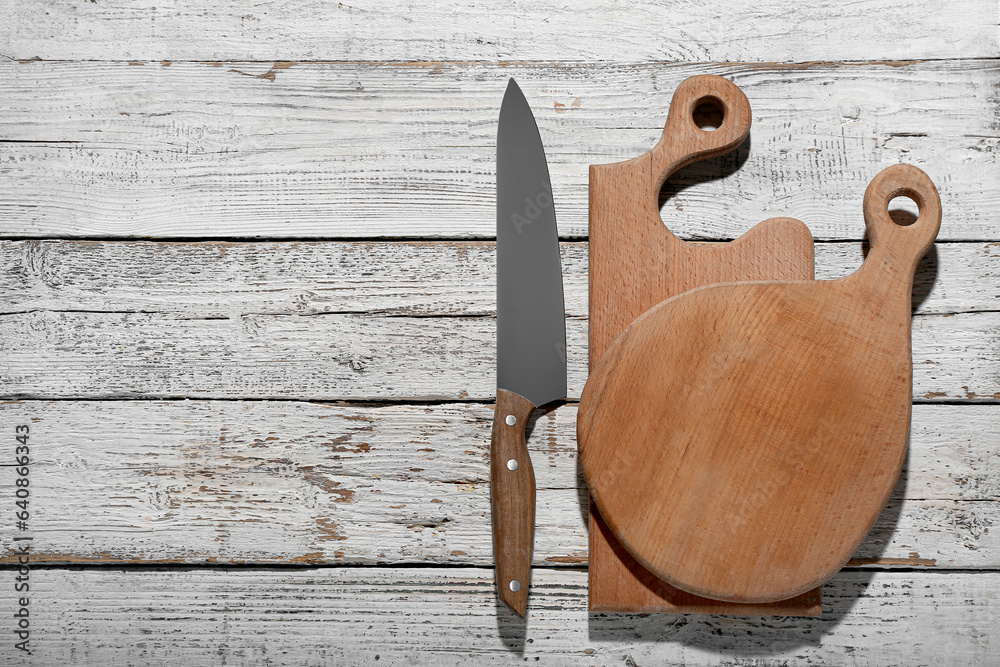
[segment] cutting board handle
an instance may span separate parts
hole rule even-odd
[[[658,197],[662,185],[671,174],[688,164],[727,153],[739,146],[749,134],[751,125],[751,108],[747,98],[740,88],[725,78],[714,75],[698,75],[685,80],[678,86],[672,98],[664,130],[657,144],[652,150],[652,172],[658,175],[654,182],[653,197]],[[721,125],[716,130],[704,130],[694,121],[695,109],[704,104],[709,104],[718,108],[723,114]]]
[[[900,280],[910,285],[918,262],[933,243],[939,231],[942,214],[940,197],[933,183],[927,174],[915,166],[904,164],[897,164],[882,170],[870,183],[865,193],[863,203],[864,216],[873,256],[866,259],[864,267],[877,267],[893,276],[893,282]],[[916,221],[908,225],[897,224],[890,216],[888,206],[892,199],[899,196],[909,197],[917,204],[919,211]]]

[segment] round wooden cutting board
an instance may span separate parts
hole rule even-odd
[[[840,280],[726,284],[701,287],[664,301],[636,319],[602,356],[583,391],[578,418],[578,436],[582,468],[600,513],[621,543],[644,567],[671,584],[702,597],[738,602],[765,602],[788,598],[821,584],[843,566],[866,535],[890,494],[905,456],[911,407],[910,296],[916,264],[936,238],[941,218],[940,200],[931,180],[916,167],[898,165],[882,171],[869,186],[864,199],[865,219],[873,248],[860,270]],[[921,211],[915,224],[904,227],[892,222],[887,209],[889,201],[900,194],[915,199]]]

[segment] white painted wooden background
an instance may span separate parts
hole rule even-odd
[[[14,570],[0,569],[0,663],[47,665],[468,665],[521,663],[555,665],[1000,665],[1000,8],[995,1],[726,2],[571,0],[560,2],[256,2],[0,0],[0,425],[0,464],[11,462],[15,424],[32,428],[31,658],[13,649]],[[861,198],[868,181],[889,163],[910,162],[929,172],[941,191],[945,215],[938,244],[920,266],[913,295],[914,408],[910,450],[903,475],[874,530],[846,569],[825,586],[823,619],[590,614],[586,610],[586,492],[575,461],[575,402],[586,379],[587,165],[638,156],[657,141],[673,88],[687,76],[709,72],[729,77],[744,89],[753,107],[752,140],[737,153],[684,169],[666,189],[662,217],[684,239],[729,240],[768,216],[802,218],[817,239],[817,277],[845,276],[863,260]],[[547,149],[562,237],[568,323],[570,400],[535,416],[530,443],[538,481],[538,522],[529,620],[521,622],[499,606],[493,592],[487,455],[494,386],[494,134],[499,101],[509,76],[515,76],[531,102]],[[13,468],[0,466],[0,532],[4,563],[14,563]]]

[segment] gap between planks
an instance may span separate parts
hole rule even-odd
[[[132,572],[210,570],[268,571],[277,570],[323,570],[374,569],[385,570],[434,569],[448,570],[491,571],[495,569],[494,565],[422,562],[372,563],[176,563],[155,561],[120,563],[111,562],[59,563],[44,562],[31,563],[32,571],[40,570],[59,571],[80,571],[111,570]],[[1000,572],[1000,567],[974,569],[968,568],[937,569],[926,567],[902,567],[875,563],[866,565],[846,565],[838,572],[879,572],[928,574],[935,576],[948,576],[957,574],[972,575],[990,575]],[[532,571],[561,572],[572,571],[587,572],[588,566],[584,564],[570,564],[560,566],[545,564],[531,566]],[[15,563],[0,563],[0,572],[16,571],[20,566]]]
[[[378,237],[348,236],[243,236],[155,237],[139,235],[126,236],[92,235],[50,235],[44,236],[0,235],[0,242],[43,242],[48,241],[134,243],[138,242],[181,245],[202,243],[206,244],[215,243],[353,243],[365,244],[376,243],[442,243],[487,243],[496,241],[495,237],[443,236],[396,236]],[[996,243],[999,237],[981,238],[944,239],[935,241],[935,245]],[[584,243],[590,241],[587,235],[566,234],[558,237],[561,243]],[[836,244],[859,243],[856,239],[813,239],[814,244]],[[727,243],[733,241],[735,237],[699,238],[692,242],[701,243]]]
[[[177,59],[169,60],[91,59],[13,58],[0,55],[0,59],[21,64],[42,63],[54,63],[71,64],[81,62],[103,64],[126,64],[135,66],[156,65],[167,67],[177,64],[224,65],[253,64],[277,66],[282,69],[298,65],[339,65],[415,67],[424,68],[438,66],[532,66],[585,65],[602,64],[607,61],[590,59],[576,60],[548,59],[440,59],[436,60],[346,59],[298,59],[292,60],[260,59]],[[898,67],[925,63],[1000,60],[1000,56],[957,56],[953,57],[901,59],[835,59],[784,61],[740,61],[696,60],[686,61],[654,60],[632,60],[612,61],[616,66],[677,65],[741,65],[752,67],[782,69],[801,69],[820,66],[860,66],[883,65]]]

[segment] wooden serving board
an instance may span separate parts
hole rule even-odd
[[[718,76],[702,75],[685,79],[674,93],[664,131],[657,145],[643,156],[625,162],[590,166],[589,254],[589,362],[592,370],[612,341],[639,315],[663,300],[700,286],[720,282],[759,280],[808,280],[814,277],[812,236],[802,222],[785,217],[764,221],[733,242],[720,244],[696,244],[682,241],[665,227],[658,210],[659,191],[668,177],[687,164],[727,153],[740,145],[750,133],[751,113],[748,99],[736,85]],[[747,606],[695,596],[662,581],[639,564],[618,544],[591,500],[590,506],[589,607],[592,611],[699,613],[818,616],[820,612],[820,589],[780,602]],[[694,111],[706,101],[724,111],[721,125],[713,131],[702,130],[694,121]]]
[[[910,335],[911,291],[916,265],[937,236],[941,219],[940,201],[932,181],[917,167],[899,164],[881,171],[865,191],[864,216],[872,248],[861,268],[843,279],[822,281],[738,282],[705,286],[668,299],[642,314],[616,339],[593,368],[581,398],[578,420],[580,461],[593,498],[610,530],[630,555],[658,577],[690,593],[732,602],[761,604],[802,594],[829,580],[851,557],[880,514],[898,477],[906,453],[912,401]],[[897,225],[888,214],[889,202],[898,195],[915,200],[921,212],[913,225]]]

